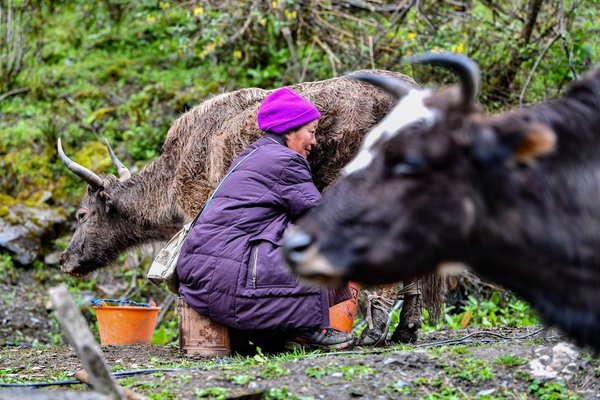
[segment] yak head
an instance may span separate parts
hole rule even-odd
[[[476,227],[485,210],[485,199],[480,188],[483,180],[487,180],[513,166],[534,162],[535,156],[551,152],[554,142],[554,134],[548,127],[524,119],[509,128],[484,115],[475,100],[479,85],[479,68],[470,58],[454,54],[427,54],[414,57],[411,61],[445,66],[458,75],[460,84],[435,90],[410,88],[392,78],[373,75],[351,75],[351,77],[369,82],[395,95],[399,102],[382,121],[367,134],[357,155],[343,170],[341,176],[324,194],[321,204],[312,210],[286,236],[283,246],[286,261],[297,274],[311,280],[330,284],[347,279],[376,284],[403,280],[429,272],[444,262],[464,262],[462,251],[476,233]]]
[[[64,154],[59,137],[57,145],[58,153],[67,168],[88,183],[88,190],[76,213],[77,223],[75,231],[67,248],[61,256],[60,263],[62,271],[75,276],[82,276],[99,268],[104,267],[116,261],[118,255],[128,247],[126,243],[131,243],[131,234],[135,235],[127,219],[123,217],[118,198],[115,192],[117,188],[126,185],[126,181],[131,177],[130,171],[118,160],[107,141],[106,143],[112,160],[119,172],[119,179],[113,175],[98,175],[86,168],[72,161]]]

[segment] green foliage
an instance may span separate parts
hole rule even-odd
[[[340,376],[345,380],[364,379],[376,374],[379,372],[372,367],[360,364],[340,365],[335,365],[330,363],[324,366],[316,366],[305,368],[305,374],[309,377],[318,379],[326,375],[331,375],[336,374]]]
[[[285,386],[279,388],[270,388],[262,395],[262,399],[267,400],[309,400],[313,399],[312,397],[298,396],[289,391],[289,389]]]
[[[179,328],[178,323],[176,318],[172,318],[170,319],[166,319],[161,322],[158,327],[154,332],[151,341],[152,344],[159,345],[165,345],[171,343],[175,343],[178,338],[179,334]]]
[[[508,367],[513,367],[523,365],[527,363],[528,361],[526,358],[511,354],[504,354],[499,356],[494,359],[494,363]]]
[[[381,389],[381,393],[391,398],[395,398],[399,395],[409,396],[413,394],[409,384],[401,380],[397,380],[388,383],[384,385]]]
[[[229,396],[229,389],[220,387],[210,387],[212,388],[200,389],[196,389],[195,393],[196,399],[202,399],[209,398],[217,400],[223,399],[227,399]]]
[[[254,380],[254,376],[246,374],[241,374],[239,375],[234,375],[229,378],[231,382],[237,385],[245,385]]]
[[[16,281],[17,275],[18,275],[13,262],[12,255],[6,252],[0,252],[0,282],[10,283]]]
[[[426,331],[433,331],[445,327],[452,329],[460,329],[467,326],[480,327],[491,327],[502,326],[523,327],[539,325],[540,322],[535,311],[530,305],[517,297],[509,293],[502,295],[495,291],[490,298],[481,300],[469,295],[467,304],[456,314],[453,306],[447,306],[444,315],[444,321],[436,325],[431,325],[429,315],[425,309],[423,314],[424,324],[423,329]]]
[[[286,376],[290,373],[289,369],[283,367],[280,363],[276,362],[271,362],[263,366],[259,376],[266,379],[275,378]]]
[[[566,399],[571,400],[580,399],[580,396],[569,393],[565,383],[562,381],[548,381],[544,382],[536,379],[527,387],[527,392],[534,398],[542,400],[551,400]]]
[[[24,67],[24,62],[29,50],[29,46],[26,39],[27,31],[26,22],[27,18],[23,16],[23,12],[19,8],[13,7],[12,0],[7,3],[0,4],[0,93],[11,88]]]
[[[457,377],[472,383],[492,380],[494,377],[492,370],[487,361],[480,359],[469,357],[460,360],[459,364],[455,366],[447,365],[444,369],[448,375]]]

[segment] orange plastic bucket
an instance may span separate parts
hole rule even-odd
[[[331,327],[340,331],[350,333],[352,330],[354,319],[356,313],[359,293],[360,291],[360,285],[355,282],[349,282],[349,284],[352,294],[351,298],[335,305],[329,308],[330,324]]]
[[[101,343],[103,345],[150,344],[160,308],[154,302],[150,302],[150,307],[140,306],[109,306],[102,302],[100,306],[93,306],[96,312]]]

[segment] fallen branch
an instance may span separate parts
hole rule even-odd
[[[27,88],[17,88],[19,89],[14,89],[5,93],[1,95],[0,96],[0,102],[4,100],[9,97],[19,94],[28,92],[31,89]]]
[[[395,12],[397,8],[397,5],[377,4],[359,0],[346,0],[344,1],[333,1],[332,6],[342,7],[347,8],[355,8],[362,9],[374,12]]]

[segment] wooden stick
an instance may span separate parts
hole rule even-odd
[[[120,400],[124,399],[122,388],[116,383],[105,362],[103,354],[87,324],[83,316],[74,302],[66,286],[62,284],[49,289],[49,296],[57,315],[57,318],[62,328],[63,332],[74,349],[83,366],[89,375],[89,380],[94,389],[99,392],[106,395],[115,400]]]

